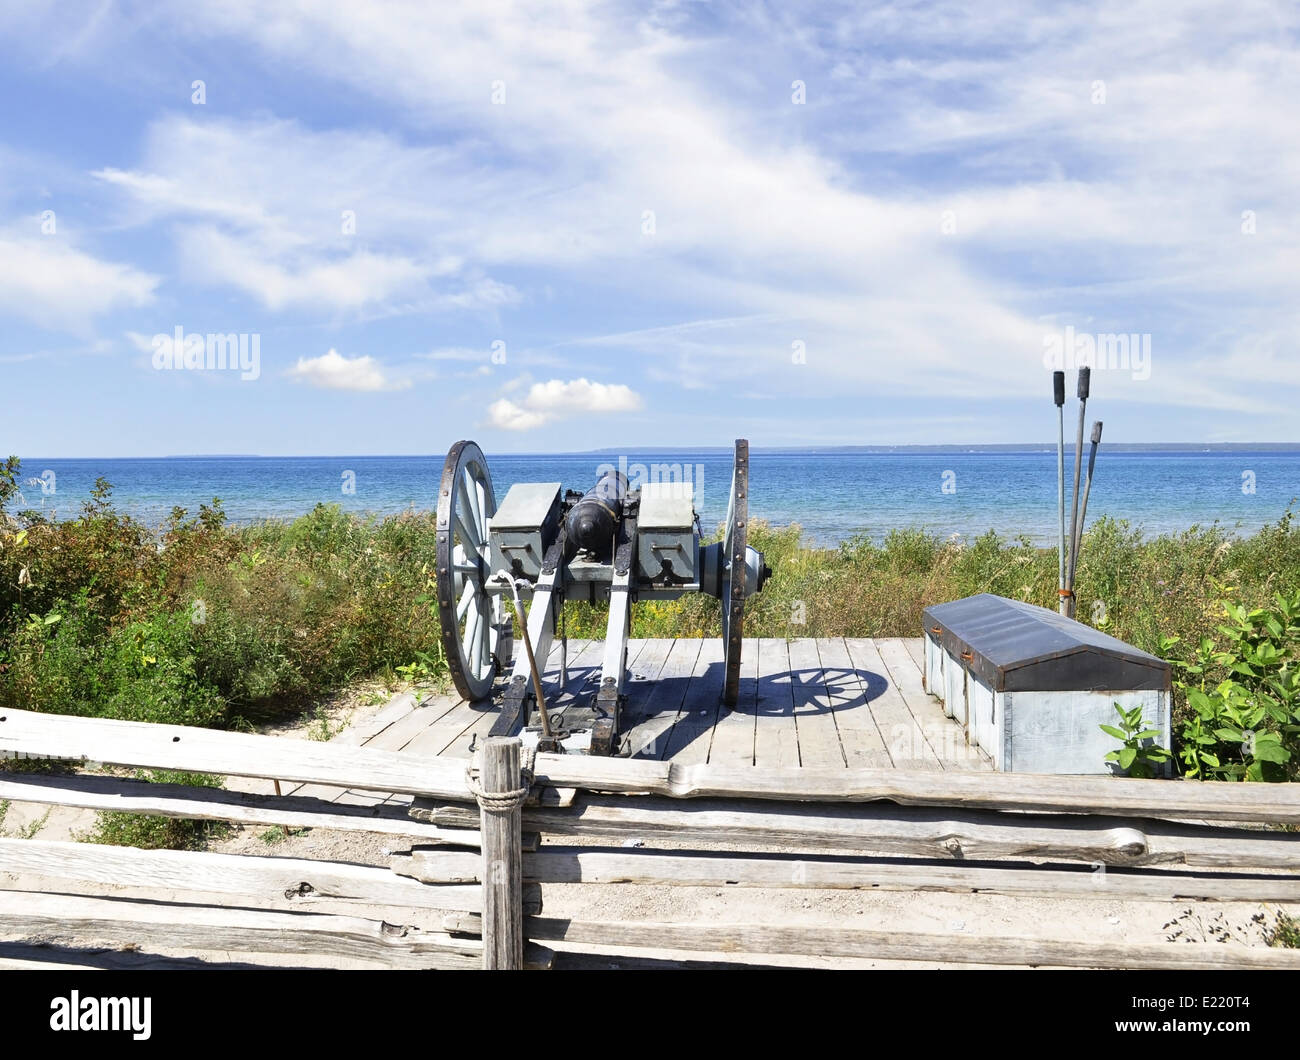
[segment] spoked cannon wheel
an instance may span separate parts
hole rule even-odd
[[[446,459],[439,490],[437,512],[437,566],[436,585],[445,654],[456,689],[466,700],[480,700],[489,693],[497,672],[496,653],[501,632],[502,608],[501,596],[489,594],[485,585],[490,574],[489,522],[497,507],[485,456],[474,442],[462,441],[453,446]]]
[[[723,584],[722,599],[722,629],[724,649],[724,679],[723,702],[728,707],[734,707],[738,701],[746,587],[749,448],[747,440],[736,440],[730,499],[724,529],[723,554],[729,573]]]

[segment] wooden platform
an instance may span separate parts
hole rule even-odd
[[[716,639],[643,640],[630,642],[628,697],[624,727],[637,758],[762,766],[839,766],[941,771],[992,769],[987,756],[967,745],[963,732],[921,687],[921,639],[747,639],[742,655],[741,699],[731,712],[719,706],[723,679],[722,644]],[[356,745],[467,758],[475,741],[487,735],[496,716],[491,702],[471,704],[454,697],[438,697],[417,706],[403,696],[335,739]],[[570,641],[567,685],[560,687],[558,645],[548,661],[545,680],[552,711],[595,692],[599,680],[603,641]],[[373,793],[302,792],[347,801],[374,803]]]

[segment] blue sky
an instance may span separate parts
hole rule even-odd
[[[1096,353],[1092,403],[1111,441],[1293,441],[1300,386],[1300,135],[1300,9],[1288,3],[878,4],[303,3],[226,3],[36,3],[0,13],[0,450],[32,457],[206,453],[317,454],[440,453],[461,436],[496,452],[671,444],[833,445],[1047,441],[1055,430],[1048,375],[1052,349]],[[162,367],[183,336],[243,335],[256,371]]]

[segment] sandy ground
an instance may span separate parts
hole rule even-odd
[[[1097,896],[1084,899],[1041,899],[934,892],[778,890],[739,888],[673,888],[630,885],[547,885],[542,889],[546,916],[601,921],[638,921],[710,924],[770,924],[930,933],[975,940],[981,936],[1044,938],[1093,942],[1162,943],[1177,935],[1177,941],[1202,945],[1263,946],[1265,926],[1274,922],[1278,909],[1254,903],[1133,902],[1107,898],[1100,876]],[[384,866],[390,854],[410,845],[400,837],[317,829],[288,834],[276,829],[235,827],[229,837],[210,846],[221,853],[331,860]],[[28,839],[72,840],[94,827],[94,813],[63,808],[11,803],[0,825],[1,834]],[[286,739],[321,738],[321,717],[332,735],[375,714],[385,704],[373,689],[363,689],[329,700],[315,716],[264,730]],[[943,967],[929,962],[861,961],[780,956],[762,959],[761,964],[830,968]],[[636,964],[637,953],[582,955],[583,947],[572,947],[573,952],[562,954],[557,966],[614,968]],[[669,966],[735,962],[735,954],[655,954]],[[238,964],[254,959],[252,954],[219,952],[190,954],[154,948],[162,956],[195,956],[207,961]],[[110,941],[79,938],[26,940],[95,951]],[[349,914],[392,920],[395,910],[350,904]],[[269,782],[228,778],[227,788],[269,792]],[[3,886],[41,889],[39,881],[7,877]],[[259,963],[302,963],[301,958],[256,958]],[[86,886],[82,893],[114,893],[114,888]],[[0,940],[0,958],[13,955],[5,940]],[[338,967],[350,962],[323,959],[315,963]],[[419,927],[435,928],[439,925],[408,916]],[[1289,907],[1291,915],[1300,915],[1300,907]]]

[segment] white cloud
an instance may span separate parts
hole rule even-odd
[[[195,170],[187,169],[184,179],[173,179],[156,174],[121,170],[109,167],[93,172],[91,176],[129,192],[139,202],[160,215],[174,211],[213,216],[243,224],[261,225],[271,221],[264,209],[247,197],[230,195],[226,184],[226,194],[194,180]]]
[[[54,330],[81,330],[94,317],[118,308],[146,305],[153,300],[160,278],[143,272],[129,265],[104,261],[69,246],[58,236],[29,239],[0,237],[0,312],[8,312]]]
[[[466,265],[470,251],[481,262],[468,229],[482,199],[495,193],[502,201],[510,199],[498,177],[481,174],[477,190],[462,183],[468,166],[458,150],[412,147],[386,135],[363,130],[317,131],[293,121],[266,117],[202,121],[172,115],[149,126],[141,163],[131,169],[103,168],[91,173],[99,182],[125,193],[134,224],[173,219],[180,264],[190,278],[243,291],[273,311],[329,306],[342,312],[496,311],[522,300],[517,289],[490,276],[480,264]]]
[[[525,431],[534,429],[547,423],[551,420],[545,413],[527,410],[503,397],[491,404],[488,408],[487,426],[510,431]]]
[[[209,226],[186,230],[181,237],[182,256],[191,272],[206,281],[228,284],[253,296],[271,310],[305,306],[327,306],[350,309],[405,296],[417,296],[424,288],[424,270],[408,259],[359,251],[322,260],[321,256],[289,253],[277,255],[254,239],[233,237]]]
[[[502,397],[488,407],[487,426],[510,431],[526,431],[585,412],[602,414],[640,410],[643,404],[640,396],[624,384],[606,384],[582,378],[568,381],[552,380],[533,384],[524,397],[517,402]]]
[[[404,389],[410,386],[410,381],[406,379],[391,381],[387,378],[381,365],[371,356],[348,358],[341,355],[333,348],[325,354],[315,358],[299,358],[295,367],[288,373],[291,378],[320,388],[367,392]]]

